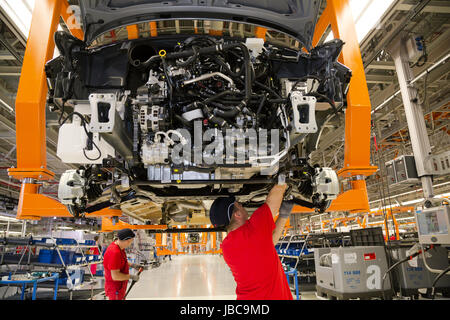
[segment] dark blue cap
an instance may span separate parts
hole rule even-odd
[[[232,214],[234,206],[235,199],[234,196],[218,198],[214,201],[210,209],[210,218],[211,222],[215,227],[220,226],[224,226],[228,225],[231,219]]]
[[[135,237],[135,236],[134,232],[130,229],[126,228],[127,229],[123,229],[119,231],[118,232],[118,236],[119,240],[127,240]]]

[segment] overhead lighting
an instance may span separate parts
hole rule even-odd
[[[380,20],[384,14],[394,1],[392,0],[350,0],[350,7],[354,10],[355,27],[357,34],[358,41],[361,42],[369,32],[379,24]]]
[[[7,14],[15,24],[19,30],[24,36],[26,38],[28,38],[30,28],[31,24],[32,15],[32,11],[35,5],[35,0],[0,0],[0,6]]]
[[[402,205],[406,205],[418,203],[425,200],[423,199],[425,198],[419,198],[421,199],[409,200],[411,201],[402,202]]]
[[[381,210],[387,209],[395,207],[399,207],[401,205],[397,204],[391,204],[393,205],[382,206],[384,207],[370,209],[370,212],[375,212]]]
[[[410,191],[396,195],[391,196],[386,198],[386,199],[390,199],[413,193],[418,193],[416,192],[422,191],[421,187],[420,189],[412,191]],[[440,184],[433,185],[433,188],[436,188],[445,185],[450,184],[450,180],[449,182],[440,183]],[[383,199],[379,199],[371,201],[370,200],[369,204],[376,202],[378,202]],[[437,198],[439,196],[438,194]]]
[[[61,226],[56,229],[69,230],[73,230],[73,228],[71,227],[65,226]]]
[[[409,217],[399,218],[396,218],[396,221],[400,221],[414,219],[416,218],[413,216]]]
[[[23,222],[18,219],[10,217],[0,215],[0,220],[4,221],[17,222],[21,223]]]
[[[1,232],[5,234],[7,233],[10,234],[22,234],[22,232],[16,231],[7,231],[9,232],[5,231],[0,231]]]
[[[393,2],[393,0],[351,0],[350,5],[357,35],[358,42],[360,43],[371,30],[379,24],[381,18]],[[330,32],[323,42],[331,41],[334,37],[332,32]]]
[[[14,109],[9,105],[1,99],[0,98],[0,103],[7,108],[10,112],[14,112]]]

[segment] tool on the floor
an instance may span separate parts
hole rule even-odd
[[[134,281],[133,279],[132,283],[131,283],[129,288],[125,295],[124,299],[124,301],[131,290],[134,285],[137,281]],[[138,270],[138,271],[137,275],[139,276],[142,272],[144,269],[144,268],[142,265]]]

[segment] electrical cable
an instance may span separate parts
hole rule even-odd
[[[450,272],[450,266],[449,266],[439,274],[434,280],[432,284],[432,288],[431,295],[433,301],[435,298],[435,287],[440,278],[444,276],[447,272]]]
[[[92,133],[88,132],[87,127],[86,129],[87,122],[83,115],[78,112],[75,112],[75,111],[71,113],[61,122],[60,126],[61,126],[70,118],[74,116],[72,115],[76,115],[81,118],[82,125],[86,134],[88,139],[95,147],[98,151],[99,153],[98,157],[93,159],[88,157],[86,154],[86,148],[83,148],[83,153],[86,158],[91,161],[95,161],[101,158],[102,156],[101,150],[99,148],[95,143],[93,140],[93,138],[91,136]]]
[[[435,246],[431,245],[430,248],[423,250],[425,251],[420,250],[417,252],[413,254],[402,259],[395,263],[390,267],[388,269],[383,276],[381,282],[381,289],[383,297],[383,300],[385,300],[384,289],[384,281],[387,276],[394,268],[403,263],[409,260],[411,260],[421,254],[433,248]]]

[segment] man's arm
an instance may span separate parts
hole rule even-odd
[[[128,281],[130,279],[130,275],[128,274],[121,273],[120,270],[111,270],[111,276],[114,281]]]
[[[275,224],[275,228],[273,232],[273,242],[275,246],[278,242],[280,238],[286,224],[288,218],[286,218],[278,217],[278,218]]]
[[[270,191],[267,197],[266,202],[270,209],[273,217],[275,218],[276,214],[277,215],[280,208],[284,193],[287,187],[286,183],[281,185],[275,185]]]

